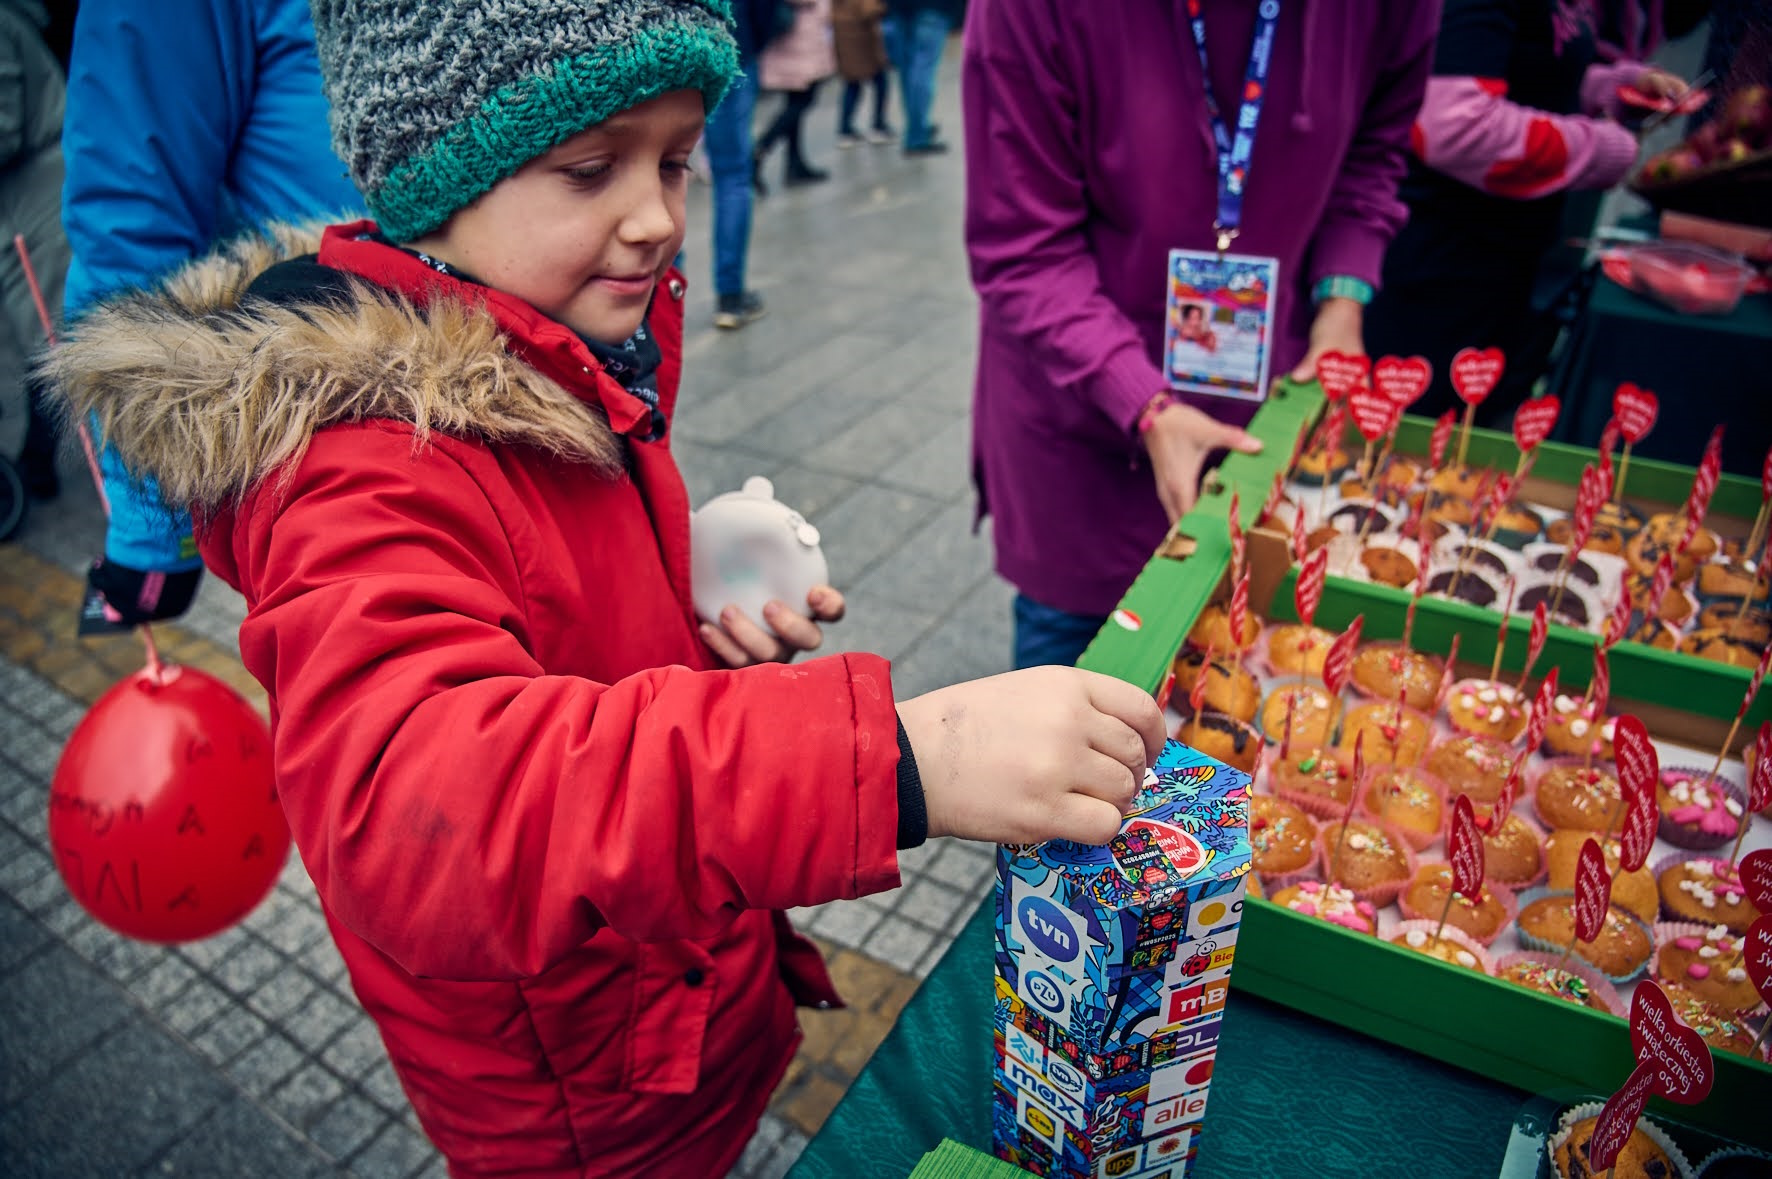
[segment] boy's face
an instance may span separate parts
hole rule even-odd
[[[452,217],[442,229],[413,245],[468,271],[493,288],[521,298],[582,335],[609,344],[621,344],[641,325],[655,286],[678,252],[684,237],[689,154],[703,132],[703,96],[694,90],[678,90],[650,99],[584,131],[527,164]]]

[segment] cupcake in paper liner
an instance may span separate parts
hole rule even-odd
[[[1512,744],[1524,734],[1528,722],[1531,697],[1518,692],[1514,685],[1501,680],[1477,679],[1458,680],[1449,689],[1444,704],[1447,720],[1452,729],[1460,735],[1480,736]]]
[[[1171,663],[1175,678],[1171,700],[1187,701],[1200,676],[1205,675],[1204,709],[1208,713],[1223,713],[1245,723],[1253,722],[1261,700],[1261,687],[1255,675],[1235,653],[1224,649],[1214,652],[1208,669],[1206,650],[1184,646]]]
[[[1498,979],[1545,995],[1559,1001],[1622,1017],[1627,1014],[1628,1006],[1611,983],[1605,980],[1591,965],[1572,955],[1565,962],[1560,953],[1522,951],[1501,956],[1495,963],[1493,973]]]
[[[1318,862],[1317,825],[1307,812],[1284,799],[1270,794],[1256,794],[1249,799],[1249,834],[1252,867],[1270,888],[1279,889],[1315,874]]]
[[[1469,795],[1478,818],[1486,816],[1506,784],[1509,771],[1519,751],[1500,740],[1478,736],[1456,735],[1436,743],[1430,750],[1422,765],[1445,784],[1448,798],[1454,801],[1460,792]]]
[[[1584,551],[1593,551],[1622,557],[1629,540],[1642,526],[1644,519],[1643,514],[1627,503],[1604,501],[1596,512],[1591,533]],[[1565,516],[1551,522],[1546,529],[1546,539],[1553,544],[1566,545],[1573,539],[1573,516]]]
[[[1611,903],[1629,911],[1651,924],[1660,918],[1661,906],[1655,877],[1646,864],[1633,871],[1624,871],[1620,862],[1621,842],[1617,837],[1603,837],[1601,833],[1572,829],[1558,829],[1551,832],[1546,840],[1547,882],[1552,889],[1567,891],[1573,889],[1581,848],[1590,837],[1601,847],[1611,879]]]
[[[1324,920],[1360,934],[1375,935],[1378,927],[1377,906],[1356,896],[1352,890],[1339,885],[1327,885],[1318,880],[1308,879],[1271,892],[1271,902],[1301,914]]]
[[[1324,879],[1347,888],[1360,899],[1378,908],[1390,904],[1416,871],[1415,852],[1393,827],[1360,819],[1349,821],[1345,840],[1341,838],[1342,821],[1338,818],[1320,825],[1318,835],[1319,861]]]
[[[1560,591],[1550,579],[1524,578],[1519,580],[1515,606],[1516,614],[1529,615],[1535,612],[1540,602],[1544,603],[1550,621],[1579,630],[1596,631],[1607,616],[1607,607],[1593,590],[1577,583],[1566,582]]]
[[[1337,634],[1322,628],[1294,623],[1270,626],[1265,633],[1265,650],[1262,657],[1262,668],[1267,675],[1277,678],[1293,677],[1322,678],[1323,664]]]
[[[1447,898],[1451,891],[1451,867],[1442,861],[1419,864],[1396,900],[1405,919],[1438,922],[1444,912],[1448,921],[1484,946],[1490,946],[1513,920],[1518,906],[1514,893],[1504,886],[1485,881],[1476,900],[1457,894],[1448,909]]]
[[[1719,775],[1713,778],[1707,769],[1682,766],[1662,768],[1656,796],[1661,815],[1657,833],[1659,838],[1674,846],[1695,850],[1712,850],[1733,843],[1739,834],[1746,815],[1746,800],[1742,792]]]
[[[1702,1159],[1696,1170],[1696,1179],[1763,1179],[1772,1173],[1772,1154],[1745,1147],[1733,1146],[1716,1150]]]
[[[1544,517],[1533,507],[1516,502],[1510,502],[1503,507],[1496,518],[1493,540],[1507,548],[1518,551],[1539,538],[1545,525]]]
[[[1688,625],[1699,611],[1700,605],[1696,597],[1680,584],[1669,584],[1658,606],[1650,602],[1654,571],[1647,575],[1634,572],[1627,574],[1624,584],[1632,599],[1633,615],[1653,615],[1677,628],[1682,628]]]
[[[1192,713],[1184,713],[1172,735],[1175,739],[1207,756],[1247,773],[1254,775],[1263,749],[1262,739],[1250,725],[1223,713],[1206,710],[1200,714],[1197,725]]]
[[[1758,1061],[1767,1060],[1766,1047],[1758,1041],[1758,1027],[1739,1013],[1708,1002],[1681,985],[1674,983],[1662,983],[1662,989],[1676,1018],[1704,1039],[1714,1052],[1726,1052]]]
[[[1360,815],[1380,824],[1391,826],[1413,850],[1422,851],[1438,839],[1447,820],[1446,786],[1430,773],[1414,765],[1385,765],[1369,770],[1357,804]]]
[[[1582,757],[1555,757],[1545,759],[1532,779],[1532,803],[1535,814],[1546,827],[1553,830],[1581,830],[1601,833],[1608,829],[1622,799],[1621,788],[1613,765],[1596,759],[1590,765]]]
[[[1619,1153],[1611,1179],[1692,1179],[1691,1164],[1665,1131],[1647,1116],[1638,1118],[1630,1137]],[[1572,1107],[1563,1114],[1556,1129],[1546,1139],[1546,1156],[1552,1174],[1560,1179],[1601,1179],[1608,1173],[1603,1169],[1593,1169],[1588,1162],[1587,1146],[1604,1105],[1600,1102],[1589,1102]]]
[[[1327,447],[1311,447],[1301,454],[1292,472],[1292,481],[1304,487],[1318,489],[1337,480],[1354,467],[1355,455],[1338,444]]]
[[[1721,925],[1709,926],[1687,922],[1657,922],[1653,927],[1656,948],[1650,969],[1655,979],[1684,987],[1699,998],[1727,1010],[1753,1015],[1763,1014],[1766,1006],[1741,962],[1745,939]]]
[[[1679,652],[1699,658],[1752,670],[1757,664],[1765,644],[1752,642],[1746,635],[1738,633],[1733,634],[1724,628],[1709,628],[1692,631],[1681,638],[1678,647]]]
[[[1616,905],[1609,905],[1599,934],[1592,942],[1574,942],[1573,956],[1582,959],[1610,981],[1619,985],[1632,981],[1646,969],[1655,949],[1650,926],[1630,911]],[[1535,887],[1519,897],[1515,928],[1523,948],[1561,955],[1574,938],[1574,892]]]
[[[1367,537],[1394,529],[1398,521],[1396,511],[1368,498],[1342,497],[1339,502],[1331,506],[1325,522],[1350,538],[1358,538],[1363,531]]]
[[[1350,669],[1349,682],[1355,693],[1367,699],[1396,703],[1401,692],[1405,705],[1426,712],[1433,711],[1445,665],[1440,657],[1406,648],[1399,641],[1380,641],[1364,644],[1357,650]]]
[[[1499,825],[1484,833],[1486,878],[1516,892],[1542,884],[1547,877],[1546,831],[1521,813],[1509,813]]]
[[[1186,647],[1199,650],[1210,648],[1221,655],[1231,651],[1235,645],[1230,632],[1227,603],[1215,602],[1206,606],[1197,617],[1185,640]],[[1245,651],[1253,647],[1261,632],[1262,621],[1251,609],[1244,620],[1243,647]]]
[[[1387,938],[1391,943],[1460,967],[1489,975],[1494,973],[1496,964],[1488,949],[1449,922],[1442,928],[1437,921],[1409,920],[1397,924]]]
[[[1362,753],[1365,764],[1369,767],[1385,764],[1413,764],[1419,762],[1433,737],[1432,720],[1427,714],[1395,703],[1370,701],[1354,706],[1344,716],[1337,745],[1351,754],[1363,734]]]
[[[1382,585],[1407,592],[1412,591],[1419,574],[1419,554],[1415,543],[1394,533],[1369,538],[1353,563],[1338,571],[1353,580]]]
[[[1595,700],[1582,696],[1558,693],[1548,716],[1544,736],[1544,747],[1550,755],[1586,758],[1590,755],[1595,763],[1613,763],[1615,755],[1616,718],[1608,713],[1603,713]]]
[[[1295,742],[1289,758],[1282,760],[1275,756],[1269,768],[1269,779],[1276,794],[1319,819],[1336,820],[1345,812],[1354,787],[1350,754],[1333,747],[1304,748]]]
[[[1341,702],[1321,682],[1290,680],[1279,681],[1269,692],[1256,716],[1255,726],[1267,742],[1274,745],[1286,743],[1289,749],[1307,749],[1332,745],[1343,709]],[[1288,701],[1294,698],[1297,703],[1290,705],[1292,730],[1287,743]]]
[[[1759,913],[1749,901],[1741,878],[1726,858],[1701,854],[1677,853],[1657,859],[1649,868],[1656,879],[1663,918],[1670,921],[1696,922],[1707,926],[1722,924],[1735,933],[1744,935]]]

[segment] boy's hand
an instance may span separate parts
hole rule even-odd
[[[1163,714],[1150,695],[1119,679],[1075,668],[1039,667],[964,683],[901,702],[897,709],[916,759],[925,792],[929,836],[950,835],[986,842],[1033,843],[1059,837],[1099,846],[1114,837],[1148,768],[1160,753],[1166,736]]]
[[[812,619],[797,613],[778,600],[771,600],[764,608],[765,620],[775,633],[771,633],[730,604],[723,609],[719,626],[704,621],[699,628],[702,639],[729,668],[738,668],[764,662],[788,662],[798,653],[816,650],[822,644],[822,630],[819,624],[840,621],[845,613],[845,602],[841,593],[828,585],[815,586],[808,594],[807,603],[813,614]]]

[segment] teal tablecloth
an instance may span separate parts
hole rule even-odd
[[[1194,1179],[1240,1179],[1247,1176],[1359,1176],[1365,1179],[1498,1175],[1513,1122],[1527,1095],[1238,992],[1233,979]],[[993,996],[991,903],[985,902],[905,1009],[895,1027],[790,1173],[788,1179],[902,1179],[945,1137],[989,1151]]]

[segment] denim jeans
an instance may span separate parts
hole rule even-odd
[[[890,76],[888,71],[883,70],[868,83],[847,81],[842,92],[838,133],[842,135],[854,135],[854,119],[861,103],[864,85],[871,86],[873,93],[873,128],[878,131],[888,130],[887,107],[889,94]]]
[[[905,122],[904,147],[921,149],[933,140],[929,119],[935,92],[937,72],[949,30],[948,17],[938,12],[923,9],[909,22],[895,19],[887,21],[884,26],[889,56],[900,75]]]
[[[1106,621],[1106,616],[1078,615],[1039,603],[1018,593],[1013,602],[1014,632],[1014,664],[1017,669],[1053,664],[1073,666],[1096,633]]]
[[[715,111],[707,118],[704,145],[712,177],[714,288],[717,295],[740,295],[744,290],[752,216],[752,119],[758,93],[754,62],[749,70],[739,75]]]

